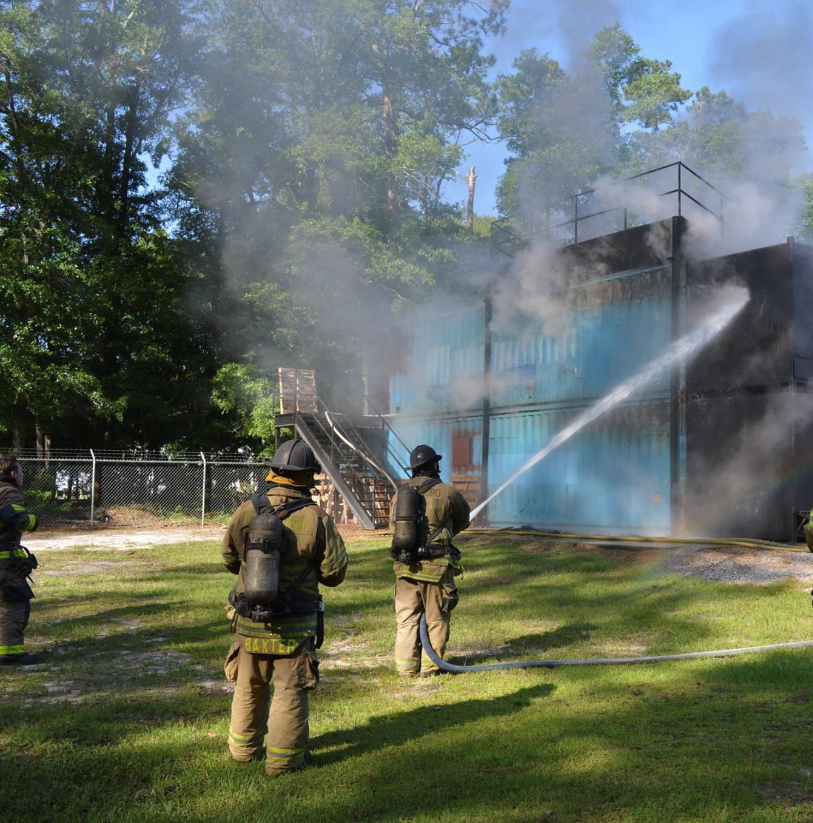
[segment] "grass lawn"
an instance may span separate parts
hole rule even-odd
[[[32,649],[50,648],[48,663],[30,670],[0,670],[0,818],[4,821],[335,821],[716,821],[813,821],[813,650],[780,651],[734,658],[627,667],[515,670],[402,681],[391,668],[393,582],[385,535],[350,539],[351,567],[343,587],[325,591],[327,632],[322,654],[322,682],[311,702],[311,742],[318,766],[271,781],[260,764],[233,764],[226,749],[230,700],[221,665],[230,642],[223,604],[234,579],[219,567],[215,543],[192,543],[131,552],[74,550],[42,554],[28,642]],[[467,573],[459,582],[462,602],[454,614],[449,656],[457,662],[656,654],[809,639],[813,622],[809,592],[794,583],[765,586],[722,584],[664,572],[661,554],[647,550],[591,549],[512,538],[478,536],[460,541]]]

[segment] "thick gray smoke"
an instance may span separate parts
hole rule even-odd
[[[740,129],[732,146],[737,158],[716,155],[694,141],[709,135],[709,119],[693,123],[692,118],[714,117],[700,108],[678,116],[682,139],[670,140],[654,134],[648,144],[661,163],[682,160],[712,181],[717,191],[684,174],[683,187],[716,213],[708,213],[684,197],[681,209],[690,226],[683,247],[691,261],[711,260],[731,253],[782,243],[798,222],[804,204],[801,194],[788,184],[789,176],[809,163],[801,132],[792,119],[807,116],[802,104],[813,97],[813,73],[803,70],[813,46],[813,7],[804,2],[778,8],[752,2],[749,13],[724,26],[717,38],[712,70],[732,97],[746,99],[742,123],[732,122],[732,129]],[[760,505],[767,483],[780,487],[789,470],[774,459],[781,446],[786,449],[792,426],[803,428],[813,424],[813,404],[806,404],[791,422],[785,394],[768,401],[762,415],[755,417],[716,461],[693,468],[693,474],[710,478],[708,485],[691,503],[695,519],[687,526],[694,534],[737,532],[737,512]],[[562,255],[561,239],[539,232],[495,287],[495,328],[513,329],[524,318],[548,336],[565,335],[572,321],[572,296],[564,287],[600,278],[606,271],[602,243],[594,246],[594,259]],[[677,181],[663,177],[666,173],[634,182],[603,174],[594,183],[596,194],[589,203],[590,210],[619,209],[580,227],[579,241],[620,230],[619,215],[625,206],[631,225],[653,223],[678,213],[676,197],[662,197],[663,192],[676,187]],[[562,35],[574,50],[582,51],[598,26],[580,26],[579,12],[594,5],[578,3],[561,8]],[[602,134],[585,135],[585,122],[569,107],[546,109],[547,126],[553,116],[557,132],[573,131],[577,143],[584,136],[594,148],[602,146]],[[538,221],[548,208],[545,198],[530,185],[520,188],[523,213]],[[666,262],[671,253],[669,232],[655,224],[647,240],[656,257]],[[758,352],[738,365],[742,382],[760,368]],[[587,86],[597,97],[597,108],[610,104],[598,86]],[[573,59],[568,67],[577,72],[581,61]],[[569,170],[564,165],[560,173],[564,180]]]

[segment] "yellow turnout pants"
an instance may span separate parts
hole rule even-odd
[[[302,766],[309,739],[308,691],[314,689],[318,682],[318,660],[310,639],[302,644],[294,655],[284,657],[249,653],[245,650],[243,637],[239,635],[230,653],[233,674],[233,655],[236,655],[236,681],[232,704],[229,744],[231,755],[235,760],[246,761],[266,756],[266,771],[273,773],[289,771]],[[267,740],[264,748],[263,741],[267,730]],[[268,701],[273,685],[273,697]]]
[[[444,599],[456,603],[457,593],[451,571],[447,571],[439,582],[433,583],[402,577],[396,579],[394,604],[396,620],[395,662],[398,673],[405,675],[417,674],[422,670],[426,673],[438,672],[438,668],[422,650],[419,635],[420,616],[425,613],[429,637],[433,648],[439,657],[443,658],[450,633],[450,610],[443,611]]]

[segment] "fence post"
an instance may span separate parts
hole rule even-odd
[[[205,525],[205,516],[206,494],[206,485],[207,463],[204,453],[201,450],[200,454],[203,462],[203,471],[202,494],[201,526]]]
[[[90,526],[94,528],[95,522],[95,491],[96,469],[96,458],[93,449],[90,450],[92,461],[91,488],[90,519]]]

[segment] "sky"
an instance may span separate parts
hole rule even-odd
[[[674,70],[681,74],[684,88],[695,90],[707,84],[714,91],[725,90],[733,96],[745,100],[750,108],[769,108],[773,113],[794,115],[804,123],[807,135],[813,135],[813,77],[810,55],[813,48],[813,1],[807,0],[685,0],[679,3],[653,0],[512,0],[505,34],[488,42],[488,50],[497,57],[495,72],[509,73],[513,58],[523,49],[535,47],[541,52],[548,52],[567,68],[598,28],[618,21],[641,48],[643,56],[672,61]],[[475,210],[480,215],[496,214],[495,187],[504,168],[505,148],[498,143],[468,146],[469,158],[459,169],[462,174],[475,164],[477,176]],[[462,203],[466,196],[466,185],[460,181],[446,191],[447,199]]]

